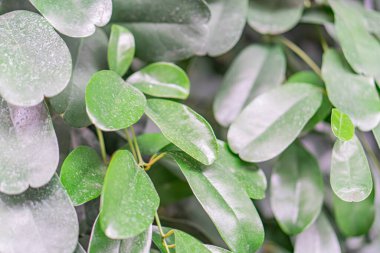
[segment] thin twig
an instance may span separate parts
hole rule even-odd
[[[104,139],[102,131],[98,128],[96,126],[96,130],[100,146],[101,154],[102,158],[104,163],[107,164],[107,157],[105,145]]]

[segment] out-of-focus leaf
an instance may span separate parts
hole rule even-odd
[[[86,252],[80,244],[78,243],[76,248],[74,252],[75,253],[86,253]]]
[[[332,189],[337,196],[344,201],[349,202],[359,202],[365,200],[371,193],[373,185],[370,168],[363,148],[358,138],[355,136],[349,141],[343,141],[337,140],[333,148],[331,164],[330,181]]]
[[[302,16],[300,21],[303,23],[316,24],[320,25],[331,24],[334,22],[334,14],[331,8],[327,6],[318,6],[314,7],[305,9]]]
[[[295,247],[294,252],[297,253],[304,253],[306,252],[311,253],[341,253],[339,242],[335,233],[329,222],[323,213],[321,214],[312,226],[296,237]]]
[[[220,55],[228,51],[237,43],[241,36],[246,22],[246,18],[248,9],[248,0],[238,0],[234,1],[226,0],[208,0],[209,7],[211,12],[211,18],[208,25],[209,29],[206,46],[206,50],[209,55],[214,56]]]
[[[95,150],[89,147],[84,146],[80,146],[70,153],[62,165],[60,177],[63,185],[67,191],[74,205],[80,205],[98,197],[102,190],[103,181],[106,169],[104,164]]]
[[[228,132],[228,142],[231,148],[234,152],[239,154],[240,158],[246,161],[255,162],[265,161],[275,157],[288,147],[294,141],[310,119],[320,107],[322,100],[322,93],[320,89],[311,85],[300,83],[296,83],[289,85],[285,85],[270,91],[259,96],[250,103],[242,112],[231,126]]]
[[[159,197],[150,179],[143,169],[137,165],[131,153],[126,150],[119,150],[113,156],[109,165],[104,182],[101,198],[100,222],[103,230],[108,237],[114,239],[125,239],[136,236],[144,231],[149,227],[153,220],[154,215],[159,205]]]
[[[32,4],[28,1],[24,1],[6,0],[0,0],[0,15],[16,10],[23,10],[36,11]]]
[[[29,186],[37,188],[47,184],[53,176],[59,161],[59,153],[57,139],[50,116],[44,103],[39,104],[31,107],[20,107],[9,104],[0,97],[0,187],[0,191],[9,194],[19,194],[26,190]]]
[[[65,43],[45,19],[38,14],[27,11],[20,10],[7,13],[0,16],[0,94],[6,101],[18,106],[33,106],[42,102],[45,96],[50,97],[55,96],[65,88],[70,80],[71,72],[71,60],[69,51]]]
[[[107,24],[111,17],[112,11],[112,0],[94,0],[90,1],[84,0],[67,0],[63,1],[49,0],[29,0],[38,10],[59,32],[71,37],[86,37],[92,35],[95,31],[97,26],[103,26]]]
[[[108,48],[108,64],[110,69],[122,76],[126,73],[132,62],[135,52],[135,43],[134,38],[131,32],[127,29],[121,26],[117,25],[112,25],[110,38]]]
[[[360,202],[345,202],[335,195],[334,196],[333,200],[335,219],[338,226],[341,232],[346,236],[356,236],[363,235],[367,233],[371,227],[374,221],[375,217],[375,191],[373,190],[371,194],[364,200]]]
[[[92,122],[99,128],[105,131],[112,131],[126,128],[134,124],[140,119],[144,112],[146,101],[145,96],[138,90],[122,80],[115,72],[104,70],[93,75],[90,80],[86,89],[86,100],[87,112]]]
[[[170,144],[170,140],[169,142],[162,133],[147,133],[140,135],[137,137],[137,141],[141,152],[143,155],[153,156],[152,155],[157,153],[166,146]]]
[[[374,136],[377,144],[380,149],[380,124],[372,130]]]
[[[148,253],[151,245],[152,233],[152,226],[149,226],[146,231],[144,231],[140,234],[136,236],[127,239],[121,240],[116,240],[108,238],[104,233],[101,228],[100,223],[98,218],[94,224],[92,231],[90,240],[88,253]]]
[[[326,84],[328,96],[333,105],[341,111],[348,114],[355,125],[364,131],[368,131],[377,126],[380,120],[380,100],[376,90],[375,83],[373,79],[354,74],[344,59],[339,53],[332,49],[330,49],[323,54],[322,74]],[[355,104],[353,107],[353,100]]]
[[[160,62],[151,64],[136,72],[127,79],[127,82],[131,84],[138,89],[144,93],[151,96],[168,98],[185,99],[188,97],[190,88],[190,82],[185,71],[184,71],[179,67],[171,63]]]
[[[159,60],[174,61],[184,59],[196,54],[205,54],[205,49],[206,38],[208,30],[207,23],[210,17],[210,10],[204,1],[200,0],[157,0],[153,1],[147,0],[113,0],[113,10],[112,21],[127,27],[133,34],[135,38],[137,47],[137,56],[147,61],[155,61]]]
[[[254,29],[259,32],[263,34],[276,34],[283,33],[289,30],[295,26],[301,18],[303,10],[303,0],[250,0],[249,3],[248,20],[248,24]]]
[[[258,45],[253,45],[243,50],[234,61],[225,76],[221,87],[218,91],[213,106],[215,117],[220,124],[226,127],[230,125],[236,118],[243,108],[257,96],[270,89],[279,86],[285,78],[286,62],[284,54],[280,46]]]
[[[271,180],[271,206],[277,221],[283,230],[290,235],[294,235],[303,231],[313,223],[320,213],[323,201],[323,181],[317,160],[299,144],[293,144],[281,155],[272,173]]]
[[[145,111],[148,116],[161,130],[164,136],[172,143],[195,159],[206,165],[210,165],[216,160],[218,152],[218,145],[213,131],[210,125],[205,119],[188,107],[179,103],[167,100],[159,99],[148,99],[147,104],[146,111]]]
[[[223,239],[234,252],[254,252],[262,245],[264,238],[264,232],[262,223],[258,214],[247,194],[240,186],[238,181],[231,177],[230,172],[221,160],[217,160],[210,166],[205,166],[190,157],[182,152],[171,152],[174,158],[180,167],[195,195],[217,228]]]
[[[353,137],[355,133],[355,128],[351,120],[348,115],[334,108],[332,111],[331,118],[331,127],[334,134],[337,138],[343,141],[348,141],[353,138]]]
[[[1,252],[23,253],[71,253],[76,249],[78,239],[79,227],[76,213],[65,191],[61,185],[57,176],[54,176],[49,184],[38,189],[30,189],[19,195],[7,195],[0,192],[0,220],[1,224],[0,233],[0,248]]]
[[[85,90],[92,75],[98,71],[107,68],[107,63],[106,59],[107,55],[107,36],[102,30],[98,29],[90,37],[77,39],[75,38],[64,37],[69,48],[73,59],[73,72],[68,86],[59,94],[49,100],[50,104],[57,113],[62,114],[64,119],[70,126],[77,127],[85,127],[90,125],[91,123],[86,111],[85,96]]]

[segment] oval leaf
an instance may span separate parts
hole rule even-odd
[[[304,0],[264,0],[266,1],[258,0],[250,0],[249,4],[248,19],[248,23],[252,28],[261,33],[266,34],[276,34],[283,33],[289,30],[295,26],[301,18],[303,10]]]
[[[38,189],[30,189],[22,194],[13,196],[0,193],[0,220],[1,224],[0,235],[0,248],[2,252],[27,253],[71,253],[76,249],[79,232],[79,227],[76,213],[65,191],[61,185],[57,176],[54,176],[48,185]]]
[[[298,234],[304,230],[315,221],[319,214],[323,203],[323,179],[316,159],[299,144],[294,144],[287,149],[280,157],[272,172],[271,181],[271,206],[277,221],[281,227],[287,234],[292,235]]]
[[[217,160],[210,166],[205,166],[190,157],[182,152],[173,152],[173,156],[180,167],[195,195],[217,228],[221,236],[233,252],[254,252],[262,245],[264,238],[264,232],[262,223],[258,214],[247,194],[240,186],[239,182],[230,176],[230,172],[226,167],[223,161]]]
[[[350,117],[354,124],[364,131],[370,130],[377,126],[380,120],[380,100],[376,90],[375,84],[373,80],[365,77],[354,74],[344,59],[339,53],[332,49],[330,49],[323,54],[322,74],[326,84],[328,96],[333,105],[341,111],[347,113]],[[355,101],[355,106],[352,105],[353,101]]]
[[[47,184],[53,176],[59,161],[59,152],[57,139],[50,116],[44,103],[31,107],[21,107],[10,105],[0,97],[0,161],[0,191],[9,194],[19,194],[26,190],[29,186],[37,188]]]
[[[286,62],[284,54],[280,46],[275,46],[253,45],[243,50],[233,62],[231,66],[228,70],[214,101],[213,108],[216,120],[222,125],[226,127],[230,125],[236,118],[243,108],[257,96],[267,91],[280,85],[285,77]]]
[[[313,225],[302,233],[296,237],[296,240],[294,250],[295,253],[302,253],[306,252],[311,253],[341,253],[341,250],[338,239],[333,229],[324,214],[321,214]]]
[[[151,244],[152,234],[152,225],[147,230],[136,236],[123,240],[114,240],[107,237],[102,230],[100,224],[98,217],[95,222],[93,227],[89,244],[89,248],[88,253],[149,253],[150,248]]]
[[[337,109],[334,108],[332,111],[331,118],[331,127],[334,134],[337,138],[343,141],[348,141],[353,138],[353,137],[355,133],[355,128],[351,120],[347,114],[341,112]]]
[[[61,33],[71,37],[86,37],[92,35],[95,31],[97,26],[103,26],[107,24],[111,17],[112,11],[112,0],[95,0],[91,1],[83,0],[67,0],[63,1],[47,0],[29,0],[44,17]]]
[[[127,83],[125,83],[114,71],[100,71],[93,75],[86,89],[86,100],[87,112],[92,122],[99,128],[105,131],[113,131],[126,128],[137,122],[141,117],[143,115],[146,102],[145,96],[139,91]]]
[[[164,62],[160,62],[158,63],[154,63],[147,66],[130,76],[126,81],[131,84],[138,89],[144,93],[151,96],[169,98],[186,99],[189,94],[190,85],[190,81],[185,72],[179,67],[173,64]]]
[[[0,95],[6,100],[14,105],[21,106],[33,106],[43,101],[44,96],[51,97],[56,95],[64,89],[70,80],[71,72],[71,60],[69,51],[65,43],[44,18],[35,13],[20,10],[11,12],[0,16],[0,58]]]
[[[231,126],[228,132],[228,142],[232,150],[240,156],[243,160],[253,162],[259,162],[268,160],[275,157],[288,147],[297,137],[311,117],[315,114],[321,103],[322,99],[321,89],[307,84],[296,83],[282,86],[259,96],[250,103],[242,112]]]
[[[339,140],[337,140],[333,148],[331,164],[330,181],[332,189],[339,198],[347,202],[360,202],[367,198],[372,191],[373,185],[370,168],[363,148],[360,142],[355,135],[354,138],[349,141],[344,142]]]
[[[211,127],[205,119],[188,107],[179,103],[167,100],[159,99],[148,99],[147,106],[145,111],[148,116],[161,130],[165,137],[179,148],[197,160],[204,164],[209,165],[213,163],[217,157],[218,149],[216,138]]]
[[[131,32],[127,29],[121,26],[117,25],[112,25],[111,32],[108,49],[108,60],[109,68],[121,76],[125,74],[130,66],[134,57],[135,51],[135,41],[133,36]]]
[[[143,169],[137,165],[131,153],[126,150],[119,150],[113,156],[107,171],[104,183],[101,199],[100,222],[103,230],[108,237],[114,239],[125,239],[136,236],[146,230],[152,222],[155,213],[159,205],[159,197],[150,179]]]
[[[89,147],[84,146],[80,146],[70,153],[65,160],[61,168],[60,178],[63,185],[67,191],[74,205],[80,205],[98,197],[100,194],[102,189],[103,181],[106,169],[99,156],[95,150]]]

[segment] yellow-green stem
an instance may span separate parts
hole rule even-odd
[[[327,42],[324,36],[323,35],[322,29],[319,27],[317,27],[319,35],[322,48],[325,53],[327,51],[329,47]]]
[[[149,170],[156,162],[163,158],[166,154],[166,152],[164,152],[158,155],[153,155],[150,160],[146,165],[145,163],[145,170]]]
[[[130,137],[129,134],[128,130],[126,128],[125,131],[126,138],[128,142],[128,144],[135,159],[137,160],[138,158],[134,147],[133,142]]]
[[[139,165],[142,166],[146,163],[144,162],[142,157],[141,154],[137,140],[134,128],[133,127],[132,125],[131,127],[131,131],[133,140],[135,147],[135,148],[137,155]]]
[[[102,131],[98,128],[96,126],[96,130],[100,146],[101,154],[102,158],[104,163],[107,164],[107,157],[105,145],[104,139]]]
[[[167,243],[165,239],[165,233],[163,231],[159,217],[157,211],[155,214],[155,218],[158,229],[159,229],[159,233],[160,233],[163,245],[167,253],[170,253],[170,250]]]

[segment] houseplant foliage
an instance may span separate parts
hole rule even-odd
[[[313,0],[92,0],[0,0],[0,252],[25,253],[108,253],[189,252],[212,253],[347,252],[364,253],[380,251],[379,147],[380,143],[380,12],[380,1]]]

